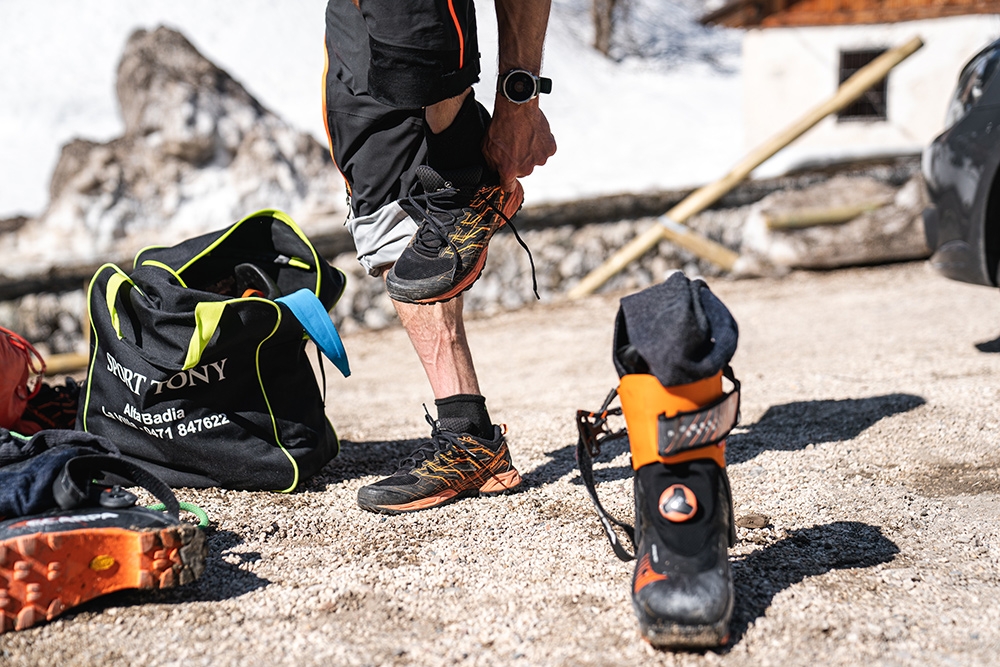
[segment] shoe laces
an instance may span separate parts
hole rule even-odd
[[[474,455],[461,440],[458,433],[442,429],[438,421],[434,420],[424,403],[425,418],[431,427],[431,437],[409,455],[400,461],[399,470],[408,472],[414,469],[422,462],[432,459],[436,454],[443,453],[453,447],[457,448],[467,454],[471,460],[478,462]]]
[[[480,468],[486,468],[470,450],[464,442],[460,434],[442,429],[439,422],[431,416],[425,403],[423,405],[426,421],[431,425],[431,437],[408,456],[400,461],[398,472],[410,472],[422,462],[432,459],[436,454],[445,452],[452,448],[456,448],[465,453],[470,461]],[[494,472],[490,471],[490,476],[497,481],[501,481]]]
[[[463,188],[444,178],[437,172],[429,167],[418,172],[418,177],[405,197],[413,208],[420,212],[421,220],[413,244],[414,250],[427,257],[435,257],[443,247],[447,246],[454,254],[461,270],[462,259],[457,246],[451,239],[450,232],[456,227],[460,216],[441,202],[452,203]],[[504,220],[505,226],[509,227],[517,242],[527,253],[531,270],[533,294],[540,300],[537,287],[536,271],[531,252],[527,245],[520,236],[511,218],[506,215],[490,201],[486,201],[486,207]],[[478,183],[478,174],[472,181],[474,188]],[[423,188],[423,194],[415,194],[418,188]]]

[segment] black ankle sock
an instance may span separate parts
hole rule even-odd
[[[459,394],[448,397],[434,400],[438,413],[438,421],[443,429],[459,433],[465,433],[489,440],[493,439],[494,428],[485,405],[485,397],[478,395]]]
[[[425,122],[424,126],[427,145],[427,164],[439,172],[446,172],[478,166],[485,166],[481,148],[481,144],[490,120],[489,113],[474,99],[474,94],[470,92],[464,101],[462,107],[449,127],[437,134],[432,133]]]

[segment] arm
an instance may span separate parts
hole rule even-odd
[[[517,194],[520,200],[520,187],[516,179],[531,173],[535,167],[544,164],[557,148],[547,120],[539,107],[537,98],[521,105],[515,104],[498,94],[495,101],[493,118],[484,141],[483,152],[486,159],[499,173],[503,190]],[[541,65],[542,49],[549,16],[550,0],[495,0],[499,40],[499,72],[503,73],[516,67],[539,73]]]

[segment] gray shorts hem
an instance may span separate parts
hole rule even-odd
[[[381,267],[393,264],[399,257],[419,227],[402,209],[397,202],[391,202],[368,215],[357,217],[351,216],[345,223],[354,241],[357,252],[357,259],[370,275],[375,276],[379,275]]]

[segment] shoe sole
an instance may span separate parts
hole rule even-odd
[[[43,621],[50,621],[69,609],[99,596],[120,590],[166,588],[189,583],[198,578],[204,570],[207,546],[203,532],[191,524],[183,523],[175,526],[139,531],[113,527],[26,534],[0,541],[0,633],[23,630]]]
[[[389,294],[393,300],[411,304],[424,305],[447,302],[457,297],[472,286],[481,277],[486,261],[488,249],[482,253],[472,271],[469,275],[446,292],[432,297],[422,298],[411,298],[403,294],[393,294],[391,290]],[[387,278],[386,285],[392,290],[399,289]]]
[[[359,500],[359,506],[367,510],[387,514],[400,514],[423,510],[441,506],[467,497],[503,495],[514,491],[522,484],[522,479],[517,470],[513,469],[507,472],[492,477],[480,488],[459,492],[452,489],[446,489],[440,493],[406,503],[390,505],[370,505],[364,504]]]
[[[717,624],[708,626],[688,626],[668,624],[653,624],[644,626],[640,624],[641,632],[644,640],[657,649],[671,649],[692,650],[716,648],[727,645],[729,638],[728,621],[724,621]]]
[[[688,625],[651,618],[633,599],[633,608],[638,618],[642,638],[656,649],[672,649],[691,650],[717,648],[726,645],[729,640],[729,626],[734,606],[732,593],[730,593],[728,607],[721,620],[710,624]]]
[[[443,303],[452,300],[471,287],[481,276],[486,262],[488,251],[487,247],[480,256],[473,268],[472,272],[463,280],[450,290],[443,294],[428,298],[415,300],[414,303],[423,305],[435,303]]]

